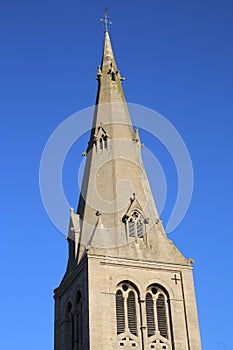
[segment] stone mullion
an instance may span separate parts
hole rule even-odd
[[[135,219],[134,222],[134,231],[135,235],[134,235],[136,239],[137,237],[137,224]]]
[[[154,312],[155,329],[155,334],[160,334],[158,325],[158,321],[157,308],[157,295],[154,299],[153,297]]]
[[[142,299],[139,301],[140,305],[140,313],[141,327],[142,343],[142,349],[145,349],[146,347],[146,343],[148,343],[147,328],[146,308],[146,306],[145,299]]]
[[[123,295],[124,301],[124,306],[125,322],[125,332],[130,332],[128,322],[128,308],[127,306],[128,292],[126,296],[125,294]]]

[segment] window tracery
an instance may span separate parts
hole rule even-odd
[[[122,282],[122,283],[118,285],[116,292],[116,310],[117,332],[119,344],[119,348],[124,347],[128,348],[128,346],[133,347],[139,347],[139,333],[138,328],[139,326],[138,321],[139,311],[138,298],[138,294],[136,290],[130,283],[126,282]]]
[[[145,294],[142,299],[143,303],[139,305],[139,293],[136,288],[129,281],[123,281],[116,287],[116,312],[117,334],[119,349],[123,348],[140,347],[142,342],[144,343],[143,348],[150,349],[172,350],[171,324],[170,311],[169,297],[166,291],[161,287],[157,285],[152,285],[148,287]],[[146,328],[142,323],[144,316],[146,321]],[[145,329],[144,337],[141,337],[142,329]]]
[[[133,210],[130,215],[129,214],[125,220],[127,235],[128,237],[141,238],[143,237],[144,231],[144,219],[142,215],[139,211],[135,210]]]
[[[147,288],[146,299],[146,309],[147,331],[149,349],[172,349],[171,340],[171,333],[170,329],[171,325],[170,319],[169,300],[167,295],[158,285],[154,285]]]
[[[82,349],[83,341],[83,300],[81,292],[78,290],[72,302],[70,301],[66,304],[65,313],[65,323],[64,336],[68,341],[68,345],[67,349],[72,350],[80,350]]]
[[[107,150],[108,148],[108,142],[109,136],[104,128],[102,124],[101,123],[97,130],[96,134],[94,135],[94,139],[93,141],[95,145],[97,150],[98,150],[98,148],[102,151]]]

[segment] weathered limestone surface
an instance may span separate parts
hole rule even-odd
[[[77,213],[71,212],[68,238],[69,246],[69,258],[66,273],[60,285],[55,291],[55,350],[92,350],[131,349],[135,347],[142,350],[153,349],[186,350],[201,350],[201,346],[191,264],[166,236],[155,205],[141,157],[141,144],[138,130],[133,129],[122,89],[122,78],[116,65],[108,32],[106,30],[105,35],[102,63],[97,72],[98,86],[97,102],[90,139],[86,154],[86,165]],[[166,315],[161,318],[166,317],[168,336],[162,337],[162,329],[159,325],[159,315],[155,325],[156,331],[155,336],[149,336],[148,330],[149,324],[146,306],[146,296],[151,285],[159,288],[166,301]],[[134,309],[125,313],[125,332],[121,334],[117,329],[116,292],[124,283],[132,289],[135,296],[136,334],[131,329],[129,318]],[[156,308],[158,293],[156,288],[153,304],[155,314],[159,312]],[[129,310],[129,306],[125,305],[125,310]],[[124,304],[129,299],[124,298]]]

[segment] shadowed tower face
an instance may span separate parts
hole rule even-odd
[[[55,350],[83,350],[138,349],[201,350],[199,330],[191,263],[178,250],[167,237],[158,215],[141,157],[141,144],[138,130],[133,128],[123,93],[121,75],[115,61],[108,30],[105,30],[102,62],[97,71],[98,89],[96,105],[90,139],[85,153],[86,159],[85,169],[77,213],[71,212],[68,240],[69,248],[69,258],[66,272],[60,285],[55,291]]]

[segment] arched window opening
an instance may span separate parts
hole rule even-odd
[[[125,329],[125,321],[124,304],[124,299],[121,290],[118,290],[116,294],[116,306],[117,324],[117,334],[119,334],[124,333]]]
[[[152,285],[147,289],[146,298],[146,309],[147,329],[148,343],[150,348],[172,349],[171,332],[170,307],[169,309],[169,298],[167,292],[161,287],[157,285]]]
[[[149,337],[155,334],[155,326],[154,309],[154,303],[152,297],[153,296],[149,293],[147,293],[146,298],[146,311],[147,325],[147,329],[148,337]]]
[[[158,326],[160,333],[164,338],[168,338],[167,319],[167,317],[166,308],[164,295],[160,294],[159,295],[156,304],[157,308]]]
[[[82,293],[79,291],[77,291],[74,301],[72,316],[72,349],[79,350],[83,349],[82,348],[83,338],[83,329],[82,310],[83,306]]]
[[[72,303],[70,301],[67,303],[66,310],[66,318],[69,318],[70,316],[71,311],[72,307]]]
[[[99,140],[100,146],[100,150],[103,150],[103,139],[101,137]]]
[[[117,286],[116,297],[117,334],[123,336],[119,339],[123,340],[122,344],[126,344],[132,341],[132,339],[138,337],[139,332],[138,331],[139,326],[138,321],[140,319],[139,314],[138,294],[135,288],[128,282],[122,282]],[[123,341],[127,339],[126,343]],[[136,345],[131,345],[134,346]]]
[[[99,146],[101,151],[105,150],[103,149],[107,150],[108,148],[108,137],[107,135],[103,133],[99,138]]]
[[[127,233],[128,237],[142,238],[144,233],[144,219],[141,213],[140,213],[136,210],[134,210],[127,218],[125,221]]]
[[[108,139],[107,135],[103,135],[104,147],[107,151],[108,148]]]
[[[137,324],[136,311],[136,307],[135,296],[134,292],[130,291],[128,295],[127,302],[128,320],[128,325],[129,329],[132,334],[137,335]]]
[[[112,81],[116,81],[116,73],[114,72],[111,73],[112,77]]]
[[[98,128],[96,133],[94,134],[93,139],[93,144],[95,145],[96,149],[96,151],[100,150],[101,151],[107,150],[108,148],[108,140],[109,136],[104,128],[103,129],[102,122],[101,124]]]
[[[64,338],[67,339],[68,347],[70,349],[72,349],[73,345],[74,330],[73,325],[73,314],[72,316],[73,308],[71,301],[68,301],[68,302],[65,309],[65,319],[64,334]]]
[[[81,300],[82,295],[80,291],[78,291],[76,295],[76,304],[79,305]]]

